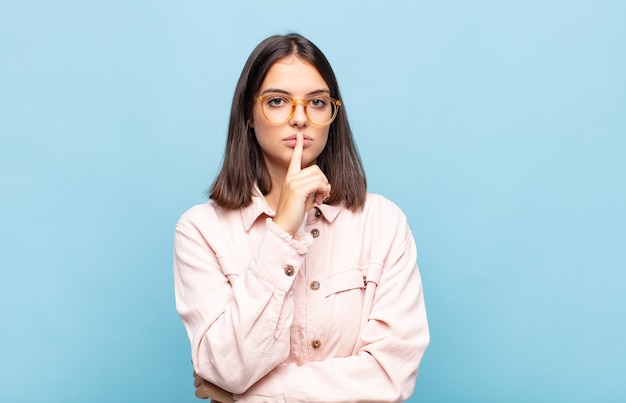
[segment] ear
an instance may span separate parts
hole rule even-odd
[[[254,124],[252,120],[248,119],[247,123],[248,127],[253,128],[254,128]]]

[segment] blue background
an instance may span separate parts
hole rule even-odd
[[[0,2],[0,402],[194,402],[188,340],[174,309],[171,260],[174,223],[184,210],[202,201],[221,161],[231,97],[243,63],[254,46],[268,35],[294,30],[312,39],[326,53],[338,76],[346,106],[369,177],[370,190],[394,200],[406,212],[417,242],[432,335],[417,384],[413,402],[626,402],[626,258],[626,187],[626,3],[619,1],[319,1],[315,2],[105,1],[4,1]]]

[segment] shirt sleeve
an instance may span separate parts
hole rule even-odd
[[[242,393],[287,358],[290,349],[289,329],[293,316],[293,306],[290,288],[303,262],[307,241],[294,239],[275,225],[268,224],[264,237],[256,254],[251,260],[249,265],[231,285],[222,267],[225,263],[220,249],[225,245],[218,220],[203,209],[199,217],[198,209],[191,210],[178,220],[174,241],[174,271],[176,307],[190,339],[194,368],[201,377],[233,393]]]
[[[408,399],[413,392],[419,364],[429,342],[429,333],[420,276],[416,261],[417,253],[412,235],[405,221],[401,219],[398,224],[390,226],[388,222],[377,228],[377,240],[387,236],[393,239],[392,244],[378,243],[387,250],[380,249],[383,271],[375,293],[371,311],[360,333],[355,355],[347,357],[339,357],[298,365],[291,363],[282,363],[244,394],[234,396],[236,401],[247,402],[308,402],[312,401],[335,402],[400,402]]]

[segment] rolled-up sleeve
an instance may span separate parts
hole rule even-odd
[[[293,317],[290,288],[303,263],[303,256],[306,252],[306,242],[291,239],[274,226],[268,225],[262,240],[247,267],[237,271],[234,282],[225,274],[223,265],[227,264],[220,250],[224,241],[219,229],[219,222],[210,209],[199,207],[187,211],[177,223],[174,240],[174,271],[176,306],[191,342],[192,360],[197,373],[206,380],[234,393],[242,393],[288,357],[290,346],[289,327]]]

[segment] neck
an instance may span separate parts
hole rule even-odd
[[[271,179],[272,186],[268,194],[265,195],[265,199],[272,210],[276,211],[282,190],[287,171],[288,170],[280,168],[272,167],[268,166],[267,168]]]

